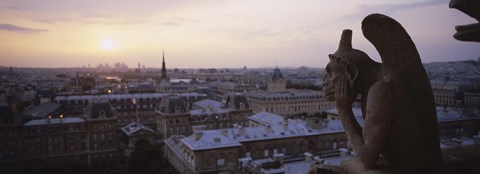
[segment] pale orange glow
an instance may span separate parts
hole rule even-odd
[[[106,1],[100,4],[95,0],[85,0],[78,4],[74,0],[51,1],[22,1],[7,1],[0,3],[0,39],[0,66],[67,67],[75,67],[105,63],[123,62],[132,67],[136,67],[139,62],[149,67],[161,67],[162,49],[166,52],[166,57],[169,67],[188,68],[223,67],[263,67],[274,66],[277,61],[279,66],[308,66],[323,67],[328,61],[327,55],[336,50],[341,31],[346,28],[353,29],[353,42],[355,48],[363,50],[375,60],[380,61],[377,51],[362,35],[361,24],[363,17],[371,13],[383,13],[400,21],[415,41],[424,62],[477,58],[480,52],[476,44],[458,42],[452,38],[455,24],[471,23],[471,17],[448,8],[448,2],[432,2],[425,0],[408,0],[391,2],[383,0],[350,1],[323,1],[307,0],[299,2],[284,0],[242,1],[191,1],[187,3],[178,1],[149,1],[120,3],[116,1]]]

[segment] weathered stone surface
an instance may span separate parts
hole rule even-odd
[[[378,168],[377,163],[380,156],[387,162],[389,170],[427,170],[435,168],[442,164],[442,160],[436,126],[437,121],[432,91],[428,78],[415,45],[406,31],[398,22],[387,16],[379,14],[373,14],[366,17],[362,22],[363,35],[375,46],[381,57],[383,63],[378,63],[369,58],[364,52],[351,47],[352,30],[344,30],[342,36],[338,50],[333,54],[329,55],[330,61],[326,68],[327,73],[324,79],[323,90],[327,99],[336,103],[342,123],[352,147],[358,155],[358,160],[366,170]],[[363,128],[356,122],[351,108],[356,96],[361,96],[362,111],[365,119],[365,124]]]
[[[470,16],[478,21],[480,21],[480,1],[476,0],[451,0],[450,3],[450,8],[454,8],[459,10],[464,13]],[[458,31],[456,32],[458,33],[454,34],[454,38],[461,41],[471,41],[480,42],[480,23],[478,22],[476,23],[467,25],[457,26],[454,28]]]

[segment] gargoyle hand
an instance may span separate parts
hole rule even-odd
[[[337,83],[335,91],[335,101],[338,109],[351,108],[354,100],[354,96],[353,83],[352,79],[350,77],[349,73],[344,73],[340,78]]]

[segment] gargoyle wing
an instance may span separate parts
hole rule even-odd
[[[412,40],[404,28],[395,20],[387,16],[380,14],[371,14],[362,20],[362,30],[364,35],[376,48],[382,60],[382,71],[386,74],[393,75],[398,83],[403,85],[410,96],[406,96],[412,100],[412,104],[416,111],[419,111],[421,118],[418,118],[426,125],[436,125],[437,120],[436,115],[436,111],[431,86],[425,70],[421,62],[420,56]],[[423,129],[428,132],[436,132],[436,127],[425,126]],[[430,139],[433,137],[424,137]]]
[[[410,37],[403,27],[398,22],[391,18],[387,16],[380,14],[371,14],[364,18],[362,22],[362,30],[365,37],[375,46],[381,57],[384,68],[388,68],[391,70],[400,70],[403,68],[409,68],[409,69],[420,66],[424,69],[421,63],[420,57],[415,45]]]

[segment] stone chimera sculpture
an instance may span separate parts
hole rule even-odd
[[[468,15],[477,20],[477,21],[480,21],[480,1],[476,0],[451,0],[449,4],[450,8],[455,8]],[[480,23],[478,22],[477,23],[466,25],[457,26],[454,28],[458,31],[457,32],[454,36],[457,40],[464,41],[469,41],[480,42]]]
[[[338,50],[333,54],[329,55],[330,61],[327,66],[322,88],[328,101],[335,101],[342,123],[352,147],[358,155],[360,161],[366,169],[374,168],[379,157],[382,156],[388,164],[394,168],[405,169],[424,169],[433,168],[441,164],[442,160],[436,126],[437,122],[436,113],[432,91],[428,78],[415,45],[406,31],[398,22],[391,18],[380,14],[371,14],[362,21],[362,28],[364,36],[375,46],[381,57],[383,63],[378,63],[369,58],[364,52],[352,48],[351,42],[352,36],[352,30],[343,30]],[[352,111],[352,105],[357,95],[361,95],[361,103],[365,124],[363,128],[357,123]]]

